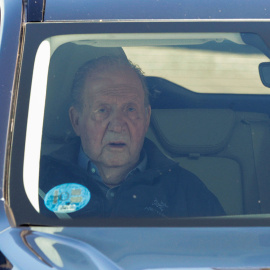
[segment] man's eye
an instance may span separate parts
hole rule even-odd
[[[103,113],[107,112],[106,108],[100,108],[100,110],[99,108],[97,112],[99,113]]]
[[[129,107],[128,110],[129,112],[133,112],[137,110],[133,107]]]

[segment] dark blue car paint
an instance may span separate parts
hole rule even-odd
[[[78,267],[83,267],[83,262],[86,262],[95,269],[185,269],[189,268],[198,269],[256,269],[265,268],[270,265],[269,251],[270,247],[270,235],[269,228],[154,228],[79,228],[48,228],[46,232],[40,232],[40,227],[32,228],[21,228],[7,229],[5,233],[0,234],[0,247],[4,249],[6,256],[11,259],[14,264],[22,269],[62,269],[55,264],[56,260],[49,260],[42,251],[42,246],[45,248],[50,246],[60,254],[63,264],[72,264]],[[37,245],[35,241],[38,237],[44,240],[41,244]],[[51,240],[54,244],[53,248]]]
[[[248,0],[233,1],[221,0],[169,0],[148,0],[144,1],[140,0],[131,0],[133,1],[121,0],[110,1],[104,0],[71,0],[68,5],[63,5],[63,1],[46,0],[46,10],[44,20],[47,21],[78,20],[135,20],[153,20],[151,19],[160,20],[191,19],[259,19],[270,18],[270,3],[266,0],[257,0],[254,6],[254,1]]]
[[[44,17],[45,4],[45,0],[38,0],[34,1],[30,0],[27,0],[27,7],[26,12],[27,10],[27,21],[30,22],[39,22],[43,21]]]
[[[11,109],[11,101],[14,94],[13,90],[13,86],[15,79],[17,57],[18,57],[20,35],[22,18],[22,4],[20,0],[4,0],[3,5],[1,8],[1,25],[2,35],[0,55],[1,62],[0,63],[0,72],[1,76],[0,85],[0,113],[1,117],[0,124],[0,199],[0,215],[1,219],[0,226],[0,230],[6,228],[7,223],[6,216],[4,212],[4,205],[3,194],[4,184],[3,180],[5,177],[5,168],[6,162],[9,162],[6,155],[9,149],[8,148],[10,145],[8,141],[9,126],[12,119],[10,119]]]

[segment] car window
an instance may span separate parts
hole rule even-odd
[[[259,215],[270,213],[270,206],[267,194],[269,170],[266,165],[270,158],[268,149],[270,145],[269,117],[267,112],[269,89],[261,82],[258,66],[269,58],[259,49],[245,43],[241,33],[182,33],[162,35],[151,34],[99,34],[51,36],[40,43],[35,54],[27,119],[23,168],[23,188],[30,204],[39,216],[67,220],[95,218],[181,218]],[[131,73],[126,59],[131,60],[134,65]],[[123,167],[124,173],[113,177]],[[149,105],[145,99],[148,92]]]
[[[124,48],[126,54],[140,66],[148,76],[156,76],[165,78],[192,91],[203,93],[221,93],[258,94],[269,93],[268,89],[262,85],[258,72],[258,65],[262,62],[267,61],[267,57],[257,49],[253,47],[224,40],[219,43],[215,41],[211,41],[204,44],[183,46],[155,47],[144,47],[140,49],[131,47]]]

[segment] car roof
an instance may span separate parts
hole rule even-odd
[[[148,0],[147,1],[137,0],[128,1],[124,0],[80,0],[64,2],[59,0],[44,0],[34,1],[28,0],[28,21],[63,21],[108,20],[164,20],[203,19],[270,19],[270,4],[268,0],[258,0],[256,1],[242,0],[235,1],[231,0]]]

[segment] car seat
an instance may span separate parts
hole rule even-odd
[[[270,133],[269,118],[266,114],[245,112],[237,112],[227,109],[154,109],[152,113],[151,126],[148,132],[147,137],[154,141],[167,156],[177,161],[180,165],[196,174],[219,199],[225,210],[228,215],[263,213],[270,213],[270,207],[269,193],[270,189],[270,166],[268,165],[270,161]]]

